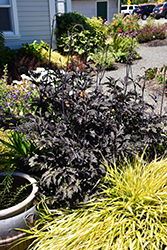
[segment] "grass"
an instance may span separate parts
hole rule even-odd
[[[133,250],[144,250],[142,249],[155,250],[166,249],[167,243],[167,159],[156,160],[150,163],[144,162],[142,157],[137,157],[132,164],[126,158],[123,163],[118,166],[111,167],[106,162],[102,163],[107,167],[107,172],[102,189],[103,198],[96,198],[86,204],[82,207],[72,211],[58,211],[59,215],[52,215],[53,217],[43,215],[37,226],[30,231],[30,238],[34,239],[34,244],[29,248],[35,250],[53,250],[58,250],[62,249],[71,250],[119,250]]]

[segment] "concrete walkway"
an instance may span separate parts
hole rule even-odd
[[[132,79],[136,79],[137,76],[141,76],[145,74],[145,72],[147,69],[156,67],[160,68],[167,64],[167,44],[163,46],[150,47],[148,44],[143,44],[139,46],[138,52],[142,58],[142,59],[137,60],[133,61],[132,68]],[[118,64],[118,69],[105,72],[102,82],[105,82],[107,77],[111,76],[115,79],[121,79],[123,80],[126,75],[126,65],[122,64]],[[156,104],[150,96],[152,94],[153,94],[157,95],[158,101],[156,105],[156,109],[158,113],[160,112],[161,102],[161,96],[156,93],[154,92],[156,91],[149,91],[151,90],[146,88],[145,93],[145,100],[146,100],[151,104]],[[165,96],[164,100],[163,109],[163,113],[165,113],[165,107],[167,107],[167,99]],[[131,87],[132,89],[132,85],[130,85],[129,88]]]

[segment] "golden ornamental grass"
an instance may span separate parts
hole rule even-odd
[[[0,138],[6,141],[6,142],[10,142],[10,140],[8,136],[9,136],[9,134],[10,130],[3,131],[5,130],[1,129],[0,130]],[[2,143],[0,141],[0,155],[3,153],[8,152],[10,149]],[[4,167],[1,163],[1,157],[0,159],[0,172],[2,171],[6,171],[5,166]]]
[[[156,250],[167,249],[167,159],[156,160],[148,164],[144,162],[142,158],[137,157],[133,163],[129,163],[125,158],[123,165],[111,167],[105,161],[104,164],[107,169],[107,173],[103,187],[103,192],[106,198],[96,199],[89,202],[81,208],[70,212],[63,213],[51,220],[43,219],[36,227],[32,229],[30,237],[35,239],[34,244],[31,249],[46,250],[88,250],[141,250],[145,249],[152,250]],[[41,222],[44,226],[39,230]]]

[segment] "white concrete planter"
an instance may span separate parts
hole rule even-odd
[[[0,250],[4,250],[12,248],[13,250],[17,249],[22,250],[28,249],[27,248],[30,243],[31,242],[25,241],[18,245],[16,240],[25,236],[27,234],[17,230],[15,230],[15,228],[26,229],[28,229],[29,226],[33,226],[33,222],[38,218],[38,214],[36,210],[36,206],[32,205],[35,197],[38,191],[38,188],[36,184],[36,180],[28,175],[21,173],[15,172],[11,174],[14,176],[13,190],[17,187],[26,183],[28,183],[33,184],[28,186],[28,190],[29,196],[24,200],[18,204],[13,206],[6,209],[0,210]],[[4,173],[0,173],[0,182],[2,182]],[[13,247],[11,246],[16,246],[17,247]]]

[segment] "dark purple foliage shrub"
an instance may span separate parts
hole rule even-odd
[[[124,79],[119,82],[111,77],[109,77],[104,84],[98,71],[93,73],[89,68],[79,72],[75,68],[69,73],[67,64],[66,70],[56,68],[55,70],[48,70],[45,76],[43,76],[41,82],[37,80],[40,75],[32,72],[33,80],[32,82],[39,87],[39,96],[34,99],[31,108],[33,112],[28,113],[21,117],[9,116],[0,120],[1,127],[7,128],[11,128],[17,132],[25,135],[25,140],[31,141],[35,149],[34,153],[29,157],[24,155],[20,157],[16,165],[17,169],[33,174],[37,179],[38,177],[41,192],[50,198],[51,205],[57,207],[67,206],[71,207],[90,198],[90,196],[96,192],[96,184],[105,176],[105,169],[100,165],[103,157],[109,162],[118,162],[126,156],[133,158],[137,152],[140,156],[146,147],[146,155],[151,160],[156,156],[160,156],[166,152],[167,145],[166,116],[162,116],[162,111],[159,116],[155,111],[154,107],[144,101],[145,83],[141,88],[140,92],[137,91],[138,82],[134,81],[126,75]],[[127,66],[127,73],[130,69],[131,59],[129,58]]]
[[[129,36],[130,37],[134,37],[138,39],[136,40],[140,43],[151,41],[155,39],[162,39],[166,38],[167,26],[167,24],[165,24],[161,26],[153,26],[146,24],[139,30],[133,31],[135,30],[125,31],[121,31],[119,34],[123,37]]]
[[[166,117],[159,116],[154,111],[154,107],[144,102],[143,98],[144,92],[144,86],[140,95],[136,91],[135,82],[133,90],[127,91],[127,86],[131,80],[124,79],[121,86],[113,78],[109,78],[105,84],[108,86],[108,92],[105,91],[102,84],[95,82],[91,72],[64,72],[57,69],[55,72],[49,73],[43,78],[38,98],[34,99],[32,107],[35,113],[34,115],[29,113],[18,119],[15,123],[15,130],[26,135],[25,140],[31,140],[36,148],[36,152],[28,160],[21,156],[17,166],[21,171],[28,172],[36,176],[40,181],[40,189],[47,197],[51,197],[51,201],[56,207],[63,206],[72,206],[77,203],[85,200],[96,191],[96,183],[105,175],[105,171],[101,166],[102,155],[107,161],[112,162],[114,158],[118,161],[125,156],[133,157],[135,153],[141,154],[147,145],[146,155],[152,160],[156,153],[159,156],[165,152],[167,145],[167,137],[164,128],[166,125]],[[8,119],[8,124],[14,121],[12,116],[12,120]],[[4,119],[1,122],[1,126],[5,126]],[[35,80],[34,84],[39,84]]]

